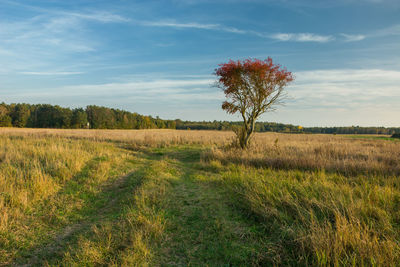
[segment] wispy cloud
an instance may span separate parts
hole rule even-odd
[[[371,33],[365,34],[357,33],[359,34],[340,33],[327,35],[307,32],[294,33],[294,32],[269,33],[248,29],[241,29],[236,27],[232,27],[220,24],[191,22],[179,22],[172,20],[161,20],[159,21],[135,21],[141,25],[152,27],[166,27],[180,29],[195,29],[219,31],[232,33],[253,35],[262,38],[272,39],[284,42],[310,42],[325,43],[334,41],[355,42],[362,41],[368,38],[395,35],[400,35],[400,24],[391,26]]]
[[[343,34],[339,34],[345,39],[346,42],[354,42],[363,40],[367,37],[366,35],[358,34],[355,35],[351,34],[347,34],[341,33]]]
[[[331,41],[335,39],[335,37],[328,35],[321,35],[310,33],[285,33],[269,34],[252,30],[245,30],[233,27],[231,27],[219,24],[203,24],[194,22],[184,23],[175,22],[169,21],[144,21],[140,23],[145,26],[161,27],[182,28],[188,28],[208,30],[214,30],[227,32],[239,34],[246,34],[255,35],[262,38],[270,38],[281,41],[309,42],[318,42],[322,43]]]
[[[205,24],[193,22],[187,23],[181,23],[169,21],[144,21],[140,23],[145,26],[163,27],[180,28],[190,28],[199,29],[212,30],[216,30],[234,33],[243,34],[248,32],[234,27],[229,27],[219,24]]]
[[[292,86],[287,88],[291,100],[275,114],[266,114],[265,120],[275,119],[292,123],[301,123],[308,120],[308,125],[385,125],[389,126],[398,120],[400,93],[397,86],[400,82],[400,71],[376,69],[332,69],[328,70],[301,71],[295,73],[296,79]],[[88,104],[115,105],[120,108],[125,107],[141,113],[165,116],[172,118],[199,119],[215,118],[215,113],[225,117],[220,108],[220,104],[224,98],[223,93],[215,88],[210,87],[214,80],[210,77],[187,77],[163,78],[155,79],[150,75],[141,77],[131,77],[120,82],[96,84],[87,84],[57,87],[50,90],[37,90],[28,94],[26,92],[13,90],[5,94],[7,102],[23,101],[41,103],[54,103],[58,104],[84,106]],[[179,105],[180,109],[168,108]],[[190,117],[185,111],[191,110]],[[235,119],[230,116],[226,119]]]
[[[28,10],[40,13],[41,14],[45,14],[53,16],[70,17],[74,17],[82,19],[91,20],[100,22],[111,23],[111,22],[115,23],[120,22],[129,22],[129,19],[118,14],[116,14],[106,11],[92,10],[88,10],[85,12],[71,12],[55,9],[41,7],[37,5],[31,5],[22,3],[17,1],[13,1],[3,0],[4,4],[21,7]]]
[[[400,94],[398,87],[400,80],[400,71],[393,70],[373,69],[333,69],[329,70],[300,71],[295,73],[296,79],[294,83],[287,89],[292,99],[275,119],[281,121],[284,116],[287,120],[302,121],[308,120],[308,125],[313,126],[318,125],[325,126],[329,125],[334,126],[342,125],[387,126],[394,126],[398,121]]]
[[[331,41],[335,39],[336,38],[330,35],[321,35],[310,33],[276,33],[278,34],[273,34],[269,36],[272,38],[281,41],[285,41],[306,42],[316,42],[323,43]]]
[[[30,75],[48,76],[66,75],[76,75],[85,73],[83,72],[67,72],[63,71],[65,72],[20,72],[21,74]]]
[[[383,37],[400,35],[400,24],[396,24],[385,28],[373,31],[367,34],[349,34],[341,33],[340,36],[344,38],[345,41],[350,42],[361,41],[367,38],[378,38]]]
[[[92,104],[101,105],[134,111],[143,114],[159,115],[165,118],[169,118],[174,119],[179,118],[190,119],[205,118],[204,116],[212,117],[217,113],[224,115],[223,111],[219,107],[223,97],[223,92],[212,87],[214,80],[209,77],[187,77],[184,75],[180,77],[170,78],[154,78],[154,76],[124,78],[125,81],[110,83],[92,83],[75,85],[51,87],[51,90],[43,88],[35,90],[18,90],[12,89],[6,90],[2,90],[2,100],[9,103],[18,102],[41,103],[50,103],[65,106],[81,107]]]
[[[119,15],[106,11],[90,11],[85,13],[43,9],[38,9],[32,8],[36,15],[15,21],[0,18],[0,60],[7,63],[7,71],[28,75],[69,75],[78,74],[75,72],[49,72],[46,70],[54,68],[60,69],[60,62],[65,62],[65,58],[70,58],[74,54],[79,54],[97,51],[103,44],[87,29],[95,23],[107,24],[112,23],[128,23],[129,19]]]
[[[187,101],[216,100],[222,99],[222,92],[211,87],[214,81],[213,79],[205,78],[199,78],[191,79],[182,77],[175,79],[145,79],[143,80],[137,79],[127,82],[122,82],[98,84],[87,84],[67,86],[58,87],[51,90],[38,90],[29,94],[29,97],[36,100],[47,102],[51,99],[70,98],[81,98],[89,101],[93,98],[102,98],[106,99],[117,98],[121,101],[127,100],[136,102],[141,101],[155,103],[165,102],[171,104],[177,103],[173,101],[181,101],[183,105]],[[7,93],[8,97],[12,97],[19,98],[27,94],[20,92]]]
[[[145,21],[141,23],[145,26],[165,27],[182,28],[187,28],[206,29],[216,29],[220,26],[217,24],[210,24],[190,23],[180,23],[164,21],[152,21],[154,22],[149,21]]]
[[[314,108],[317,106],[325,106],[324,102],[330,104],[326,107],[333,106],[351,109],[364,104],[379,104],[377,101],[382,104],[395,99],[400,100],[400,91],[397,89],[400,82],[400,71],[391,70],[373,69],[361,70],[363,69],[337,69],[335,70],[326,70],[304,71],[295,73],[296,81],[291,89],[295,98],[300,99],[307,102],[307,106]],[[385,97],[386,101],[379,102]]]
[[[378,37],[387,36],[396,35],[400,35],[400,24],[396,24],[386,28],[379,30],[372,34],[372,36]]]
[[[95,11],[97,12],[88,13],[84,13],[64,12],[58,12],[61,14],[87,20],[91,20],[106,23],[113,23],[128,22],[131,20],[128,18],[124,17],[120,15],[107,12],[99,11]]]
[[[47,68],[52,68],[53,62],[62,57],[72,53],[83,53],[95,51],[95,44],[86,33],[80,19],[76,17],[39,15],[28,19],[15,22],[4,21],[0,21],[0,37],[2,41],[0,44],[0,50],[8,52],[0,54],[2,61],[8,62],[8,69],[20,72],[25,70],[30,71],[32,68],[36,70],[48,64]]]

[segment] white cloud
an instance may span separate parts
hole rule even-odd
[[[264,116],[263,120],[284,122],[311,126],[320,125],[377,125],[395,126],[398,121],[398,117],[400,97],[400,71],[377,69],[332,69],[326,70],[301,71],[294,73],[296,78],[293,84],[287,88],[290,99],[286,101],[286,105],[278,109],[277,113],[269,113]],[[97,84],[89,84],[65,86],[32,91],[22,91],[10,90],[4,93],[6,102],[54,103],[58,104],[82,106],[89,104],[114,105],[115,107],[132,109],[140,113],[188,119],[236,119],[231,116],[226,116],[221,112],[220,105],[224,98],[223,94],[219,89],[211,87],[214,81],[214,77],[206,76],[189,76],[185,75],[170,77],[159,74],[152,75],[135,75],[131,77],[123,77],[120,82]],[[193,111],[189,116],[185,111],[189,109]]]
[[[325,43],[337,40],[342,40],[346,42],[354,42],[361,41],[367,38],[395,35],[400,35],[400,24],[394,25],[374,32],[369,34],[353,34],[341,33],[329,35],[324,35],[306,32],[300,33],[277,33],[273,34],[252,30],[246,30],[219,24],[208,24],[193,22],[182,23],[171,20],[163,20],[159,21],[135,21],[143,26],[162,27],[167,27],[181,29],[197,29],[221,31],[239,34],[245,34],[254,35],[263,38],[269,38],[286,42],[310,42]]]
[[[97,50],[103,45],[87,29],[91,26],[87,23],[124,23],[130,20],[117,14],[104,11],[94,11],[86,13],[70,12],[42,9],[35,9],[35,12],[39,14],[33,17],[29,17],[15,21],[8,20],[0,18],[0,62],[7,62],[7,72],[12,73],[20,73],[32,75],[46,75],[48,69],[57,68],[57,69],[64,69],[59,62],[66,62],[64,58],[71,58],[71,54],[92,52]],[[72,75],[70,71],[63,74],[59,73],[54,75]],[[49,75],[53,75],[51,71]]]
[[[106,23],[113,23],[128,22],[131,20],[130,19],[123,17],[123,16],[107,12],[97,11],[98,12],[86,13],[82,13],[64,12],[60,13],[68,16],[72,16],[78,18],[87,20],[91,20]]]
[[[48,90],[31,92],[29,97],[40,97],[44,98],[51,97],[76,97],[81,96],[92,97],[113,97],[118,94],[121,98],[130,97],[134,97],[142,99],[147,99],[153,101],[157,99],[167,97],[169,100],[170,98],[189,99],[195,95],[197,99],[210,99],[210,95],[207,91],[207,88],[210,89],[214,81],[213,79],[205,78],[198,78],[194,79],[184,78],[179,79],[154,79],[138,80],[127,82],[122,82],[99,84],[91,84],[77,85],[57,87],[50,91]],[[25,74],[40,75],[56,75],[61,73],[43,73],[29,72]],[[21,96],[25,93],[23,92],[20,94],[16,93]],[[65,73],[64,75],[68,75],[69,73]],[[78,73],[72,73],[70,74],[80,74]],[[212,91],[220,91],[212,89]]]
[[[380,83],[385,81],[396,82],[400,82],[400,71],[394,70],[370,69],[333,69],[329,70],[325,70],[303,71],[295,73],[297,82],[308,82],[312,81],[323,82],[344,82],[359,81],[370,82],[375,81],[375,83]]]
[[[367,38],[380,37],[393,36],[400,35],[400,24],[396,24],[382,29],[371,32],[368,34],[349,34],[341,33],[340,36],[343,37],[346,42],[350,42],[361,41]]]
[[[210,87],[215,80],[209,79],[173,79],[175,80],[167,79],[149,80],[135,81],[124,83],[110,83],[104,84],[71,86],[61,87],[60,90],[70,93],[84,94],[89,93],[96,93],[113,94],[117,91],[124,94],[147,96],[152,98],[157,97],[158,94],[164,95],[177,94],[181,93],[184,94],[190,94],[194,88],[205,87]]]
[[[372,34],[372,36],[380,37],[382,36],[399,35],[400,35],[400,24],[396,24],[398,25],[393,25],[389,27],[379,30]]]
[[[242,34],[247,33],[247,31],[238,29],[233,27],[228,27],[223,25],[217,24],[203,24],[194,22],[188,23],[181,23],[169,21],[144,21],[140,23],[145,26],[163,27],[180,28],[190,28],[199,29],[212,30],[216,30],[234,33]]]
[[[83,72],[69,72],[63,71],[65,72],[19,72],[22,74],[29,75],[33,75],[48,76],[65,75],[74,75],[83,74]]]
[[[365,39],[366,37],[365,35],[357,34],[358,35],[346,34],[342,33],[341,36],[345,38],[345,41],[350,42],[360,41]]]
[[[149,21],[146,21],[141,23],[145,26],[165,27],[182,28],[188,28],[207,29],[216,29],[220,26],[217,24],[210,24],[190,23],[180,23],[164,21],[157,21],[153,22]]]
[[[233,27],[220,26],[219,29],[223,31],[234,33],[241,34],[251,33],[251,32],[243,30],[238,29]]]
[[[54,17],[50,18],[42,16],[38,16],[27,20],[13,23],[5,23],[0,22],[0,28],[5,29],[0,34],[3,40],[3,45],[9,45],[9,49],[18,49],[19,47],[28,48],[35,46],[39,46],[44,48],[43,50],[48,50],[48,45],[52,45],[56,47],[62,48],[66,45],[65,47],[71,47],[70,45],[88,46],[82,40],[80,43],[81,35],[81,27],[77,18],[69,17]]]
[[[400,91],[398,87],[400,83],[400,71],[375,69],[359,70],[361,69],[338,69],[336,70],[327,70],[305,71],[295,73],[296,79],[294,83],[289,87],[290,94],[297,102],[311,109],[321,108],[328,109],[332,107],[338,107],[356,110],[360,107],[366,105],[372,106],[376,108],[391,105],[394,109],[400,99]],[[304,108],[302,105],[298,108]]]
[[[310,33],[276,33],[278,34],[273,34],[269,36],[272,38],[281,41],[285,41],[306,42],[316,42],[323,43],[331,41],[335,39],[333,36],[329,35],[321,35]]]
[[[139,24],[146,26],[160,27],[183,28],[188,28],[208,30],[214,30],[227,32],[239,34],[248,34],[255,35],[262,38],[270,38],[282,41],[308,42],[317,42],[322,43],[332,41],[336,38],[330,35],[321,35],[310,33],[286,33],[268,34],[252,30],[244,30],[233,27],[230,27],[219,24],[203,24],[194,22],[186,23],[180,23],[173,21],[143,21]]]
[[[280,122],[299,124],[306,126],[348,126],[352,125],[373,126],[399,126],[399,120],[398,115],[400,111],[400,91],[398,86],[400,83],[400,71],[393,70],[371,69],[332,69],[330,70],[319,70],[295,72],[295,82],[287,88],[289,98],[285,106],[279,109],[278,112],[267,114],[262,118],[269,121],[274,120]]]
[[[295,77],[294,83],[288,87],[288,93],[296,103],[300,102],[304,104],[301,108],[308,107],[312,109],[319,107],[327,108],[334,107],[353,108],[361,104],[384,105],[396,101],[400,101],[400,91],[398,87],[400,83],[400,71],[376,69],[332,69],[330,70],[323,70],[303,71],[294,73]],[[97,84],[89,84],[58,87],[51,91],[45,90],[30,94],[37,97],[90,96],[106,97],[108,96],[119,95],[123,97],[138,97],[142,99],[148,99],[156,102],[160,98],[168,98],[191,99],[195,95],[197,100],[206,99],[222,100],[223,96],[218,89],[211,87],[215,81],[214,77],[191,75],[173,76],[175,78],[162,78],[154,79],[152,75],[134,75],[130,77],[123,77],[120,82]],[[27,72],[24,74],[37,75],[68,75],[81,74],[78,72]],[[163,76],[156,73],[156,76]],[[351,106],[346,105],[351,102]]]

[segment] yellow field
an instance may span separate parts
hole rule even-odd
[[[206,145],[215,144],[220,145],[229,143],[235,134],[230,132],[216,131],[185,131],[164,129],[138,130],[89,130],[81,129],[77,130],[67,129],[31,129],[9,128],[0,128],[0,135],[35,136],[35,137],[46,136],[80,138],[84,138],[97,141],[109,141],[124,142],[134,144],[150,146],[158,146],[180,144],[202,144]]]
[[[98,141],[109,141],[120,142],[138,146],[161,147],[176,145],[191,145],[196,144],[212,147],[212,151],[206,155],[218,160],[260,166],[287,168],[320,169],[339,171],[349,174],[368,173],[400,175],[400,165],[398,160],[400,157],[399,142],[388,142],[381,140],[361,139],[349,138],[349,136],[329,135],[286,134],[272,133],[256,133],[250,150],[243,152],[228,147],[235,135],[228,131],[193,131],[171,130],[75,130],[53,129],[31,129],[1,128],[0,135],[43,137],[47,136],[86,139]]]
[[[82,266],[87,265],[163,265],[171,262],[175,265],[201,264],[220,265],[231,262],[235,265],[312,265],[317,266],[354,264],[359,265],[397,266],[400,260],[400,142],[388,140],[356,138],[350,136],[264,133],[256,134],[249,150],[242,151],[230,146],[234,135],[229,132],[207,131],[151,130],[70,130],[1,128],[0,133],[0,265],[17,264]]]

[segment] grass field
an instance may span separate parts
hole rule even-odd
[[[385,139],[332,135],[295,135],[271,133],[257,134],[250,149],[245,152],[229,147],[234,134],[228,132],[156,130],[63,130],[2,128],[0,132],[0,265],[37,266],[310,266],[400,266],[400,143]]]

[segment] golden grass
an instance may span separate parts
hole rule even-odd
[[[36,234],[41,230],[46,231],[46,222],[66,223],[67,217],[74,214],[82,207],[83,203],[75,200],[75,195],[63,192],[67,190],[66,186],[72,181],[76,184],[80,183],[79,179],[86,179],[80,190],[90,192],[94,188],[92,184],[101,183],[119,172],[114,169],[117,165],[123,173],[125,170],[122,163],[130,157],[127,153],[119,150],[111,144],[96,142],[82,139],[78,140],[68,139],[52,136],[33,136],[2,134],[0,138],[0,263],[12,258],[14,254],[2,251],[2,247],[23,246],[30,246],[34,239],[41,238]]]
[[[336,174],[317,171],[313,172],[304,172],[297,170],[277,170],[246,167],[230,164],[222,173],[222,184],[229,190],[234,204],[250,217],[257,218],[257,222],[265,227],[265,238],[260,241],[267,248],[268,254],[266,265],[303,265],[326,266],[397,266],[400,259],[400,230],[398,225],[399,219],[400,182],[398,177],[363,177],[351,178]],[[218,167],[218,161],[211,164]]]
[[[249,150],[241,151],[230,146],[234,136],[232,132],[161,130],[77,130],[0,128],[0,263],[7,264],[24,247],[31,251],[32,244],[40,244],[39,236],[44,239],[51,226],[41,226],[47,222],[54,227],[64,226],[85,215],[81,213],[91,200],[102,199],[97,195],[100,189],[99,185],[113,176],[127,173],[133,167],[126,162],[139,160],[120,147],[134,148],[143,153],[143,158],[149,157],[158,163],[146,167],[143,177],[147,179],[131,197],[134,206],[118,227],[107,221],[98,226],[94,225],[89,236],[81,235],[75,246],[62,255],[64,264],[109,264],[119,246],[119,242],[126,242],[129,248],[119,254],[118,262],[136,265],[150,263],[153,256],[150,242],[159,243],[164,231],[164,221],[159,217],[170,202],[164,192],[173,175],[186,169],[198,172],[204,182],[222,185],[220,190],[228,193],[227,197],[250,226],[255,223],[254,229],[263,229],[258,242],[263,249],[254,252],[260,265],[369,266],[398,266],[400,259],[400,142],[374,139],[358,139],[337,135],[298,135],[271,133],[256,134]],[[144,145],[162,153],[169,151],[182,153],[182,159],[191,159],[202,147],[201,163],[185,163],[184,169],[166,174],[169,167],[156,154],[145,154]],[[117,233],[118,229],[129,232],[130,244],[123,233]],[[126,188],[125,195],[130,196],[130,188]]]
[[[116,220],[110,221],[97,222],[92,227],[89,232],[79,236],[76,246],[70,248],[57,260],[63,266],[90,266],[94,265],[103,266],[151,266],[150,262],[154,256],[154,251],[152,251],[151,243],[159,243],[162,239],[165,225],[165,220],[162,211],[158,206],[162,204],[169,186],[169,181],[170,176],[166,170],[166,165],[164,161],[160,161],[156,163],[151,163],[141,171],[142,177],[138,177],[141,181],[135,188],[135,194],[126,191],[127,199],[120,199],[127,204],[123,211],[123,215]],[[132,173],[126,178],[134,178]]]
[[[34,129],[0,128],[0,136],[43,137],[54,137],[78,139],[86,139],[96,141],[109,141],[125,143],[136,146],[164,147],[174,145],[190,145],[194,144],[211,147],[211,151],[204,157],[212,159],[217,159],[223,162],[231,162],[262,167],[272,167],[289,169],[294,168],[313,170],[317,169],[322,170],[337,171],[352,175],[363,173],[393,175],[400,175],[400,155],[399,142],[393,141],[349,138],[348,136],[332,135],[285,134],[273,133],[258,133],[254,136],[251,148],[244,151],[230,147],[234,137],[233,132],[221,131],[194,131],[172,130],[79,130],[57,129]],[[0,159],[5,156],[0,154]]]
[[[300,135],[271,133],[264,133],[262,134],[256,134],[250,149],[243,151],[235,149],[220,147],[215,147],[208,153],[204,156],[205,158],[216,159],[222,162],[229,163],[229,162],[260,167],[270,167],[280,169],[324,170],[342,173],[348,175],[370,174],[385,175],[400,175],[400,143],[395,141],[381,140],[356,139],[345,136],[323,135]]]
[[[16,128],[0,128],[0,135],[11,136],[40,137],[51,136],[56,137],[81,138],[97,141],[109,141],[129,143],[138,145],[153,146],[162,146],[186,144],[219,145],[225,145],[229,144],[234,136],[233,132],[213,131],[198,131],[176,130],[165,129],[135,130],[109,130],[63,129],[38,129]]]

